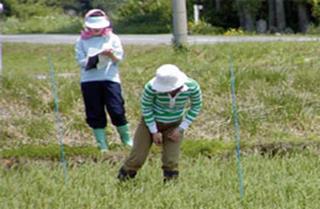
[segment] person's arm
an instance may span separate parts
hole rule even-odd
[[[80,66],[81,67],[85,68],[87,63],[87,57],[86,52],[83,47],[83,43],[82,43],[81,39],[78,39],[75,45],[75,53],[77,62]]]
[[[158,131],[155,120],[153,109],[153,104],[155,95],[155,91],[152,89],[150,84],[148,83],[147,83],[144,88],[143,94],[141,100],[141,104],[142,114],[145,122],[150,132],[150,133],[154,134],[158,132]]]
[[[198,115],[201,109],[202,105],[202,93],[199,84],[195,81],[193,81],[193,85],[189,88],[191,88],[191,95],[190,97],[191,105],[187,112],[186,113],[185,117],[181,124],[179,126],[180,131],[183,131],[187,129],[193,121]]]
[[[191,102],[191,106],[186,113],[186,115],[184,119],[180,125],[176,128],[171,131],[168,135],[169,139],[170,139],[175,142],[178,142],[181,138],[185,130],[189,127],[192,122],[197,116],[199,113],[202,106],[202,98],[200,86],[196,83],[198,82],[193,81],[193,85],[190,87],[191,93],[190,98]]]
[[[146,84],[144,88],[143,97],[142,95],[141,101],[141,105],[143,117],[146,124],[148,128],[150,133],[151,133],[153,142],[157,145],[161,145],[163,140],[162,137],[162,133],[159,132],[156,125],[153,109],[153,104],[155,95],[155,91],[153,90],[152,89],[150,84]]]

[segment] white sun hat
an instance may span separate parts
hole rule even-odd
[[[156,72],[156,76],[150,81],[153,89],[158,92],[169,92],[174,90],[184,85],[188,78],[178,67],[172,64],[164,64],[158,68]]]
[[[86,27],[94,29],[100,29],[105,28],[109,26],[110,26],[110,20],[109,22],[105,16],[90,16],[85,18],[85,23],[84,23]]]

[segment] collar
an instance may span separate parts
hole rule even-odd
[[[184,92],[188,90],[189,89],[187,85],[185,84],[184,83],[182,90],[181,88],[180,92]]]

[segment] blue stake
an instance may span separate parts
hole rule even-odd
[[[54,66],[51,60],[51,56],[49,56],[48,59],[50,67],[50,77],[52,89],[52,94],[54,98],[54,106],[55,118],[57,133],[57,137],[59,142],[60,148],[60,162],[62,163],[64,175],[64,182],[67,183],[67,163],[65,159],[64,147],[63,134],[63,130],[62,125],[63,125],[61,117],[59,111],[59,102],[57,90],[57,87],[55,79],[55,73]]]
[[[240,196],[241,200],[243,199],[244,195],[243,174],[242,167],[240,157],[240,129],[238,117],[236,100],[235,85],[235,78],[233,62],[231,55],[229,58],[229,64],[230,74],[231,80],[230,78],[231,86],[232,106],[232,111],[234,124],[235,132],[236,149],[237,169],[239,181]]]
[[[1,39],[3,38],[0,37],[0,78],[2,75],[2,40]],[[2,3],[0,1],[0,14],[4,11],[4,7]],[[1,29],[0,31],[0,35],[1,37]]]

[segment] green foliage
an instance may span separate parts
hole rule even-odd
[[[193,35],[198,34],[215,35],[219,34],[223,34],[224,30],[223,28],[219,27],[215,27],[210,24],[205,22],[206,21],[199,21],[199,23],[195,24],[195,23],[191,21],[192,22],[188,22],[188,27],[189,33]]]
[[[70,33],[79,32],[82,28],[82,19],[76,17],[72,17],[65,15],[54,15],[50,16],[33,16],[29,18],[24,20],[13,17],[9,17],[2,25],[2,33],[8,33],[12,34],[19,33]]]
[[[224,34],[224,35],[229,36],[236,36],[245,35],[245,32],[240,28],[238,29],[232,28],[228,29]]]
[[[59,159],[60,155],[60,146],[58,144],[36,145],[34,144],[22,145],[16,148],[5,149],[0,152],[0,158],[19,158],[42,159]],[[185,140],[182,146],[183,155],[194,158],[200,156],[212,157],[218,154],[225,154],[233,152],[234,148],[234,144],[228,144],[217,141]],[[99,154],[99,150],[93,146],[72,146],[64,145],[66,157],[67,156],[71,158],[75,156],[83,156],[93,158]],[[111,153],[115,153],[120,150],[125,150],[116,144],[112,144],[109,148]],[[160,153],[156,147],[153,147],[152,152],[154,154]],[[33,137],[36,137],[37,133],[32,133],[30,134],[34,134]],[[35,124],[29,124],[29,127],[33,125],[38,126]],[[38,132],[35,128],[34,132]],[[128,154],[127,152],[122,154]],[[40,135],[42,133],[38,133]]]
[[[13,16],[18,18],[22,20],[26,20],[34,16],[46,16],[49,14],[58,14],[62,12],[61,8],[55,7],[51,7],[46,4],[46,1],[26,0],[4,0],[5,9],[8,10],[7,15]]]
[[[171,15],[172,13],[170,1],[164,0],[148,0],[144,1],[136,0],[130,0],[119,9],[117,17],[117,25],[116,29],[122,32],[136,32],[140,31],[140,33],[162,33],[169,32],[170,27],[171,23]],[[133,28],[137,28],[136,30]]]
[[[317,18],[318,21],[320,21],[320,1],[318,0],[310,0],[312,4],[312,15],[316,18]]]
[[[49,33],[78,33],[82,28],[83,13],[90,8],[85,8],[78,2],[54,2],[38,1],[34,4],[27,2],[20,2],[17,0],[8,0],[7,4],[6,17],[4,23],[1,22],[1,33]],[[132,0],[127,2],[125,1],[107,1],[95,0],[90,3],[89,7],[100,8],[104,10],[110,16],[114,26],[114,30],[118,33],[147,33],[151,34],[156,33],[168,33],[171,28],[171,6],[170,2],[163,0],[151,1],[142,1]],[[81,14],[81,17],[64,15],[62,9],[68,10],[71,9]]]
[[[235,148],[233,144],[224,143],[220,141],[214,140],[209,141],[203,140],[185,140],[183,144],[182,145],[182,151],[184,155],[191,157],[196,157],[200,155],[204,156],[211,157],[218,154],[232,152],[234,148]]]
[[[239,11],[240,8],[240,10],[244,8],[244,9],[248,10],[251,14],[251,15],[255,16],[258,12],[260,9],[263,2],[264,1],[248,0],[237,0],[236,3],[237,1],[236,7]]]
[[[70,0],[72,1],[52,0],[48,1],[42,0],[3,0],[5,7],[4,14],[1,14],[0,28],[2,33],[78,33],[82,26],[82,19],[85,12],[92,8],[100,8],[107,12],[110,17],[116,32],[119,33],[139,34],[170,33],[172,26],[172,14],[171,1],[163,0],[111,0],[107,1],[99,0],[86,1]],[[225,30],[231,30],[234,28],[239,28],[239,13],[249,12],[254,20],[268,18],[268,7],[266,1],[246,0],[226,0],[220,1],[219,6],[215,1],[207,0],[201,1],[203,8],[200,12],[200,16],[203,21],[198,25],[192,24],[193,18],[193,6],[195,2],[192,0],[187,0],[187,13],[189,24],[189,30],[191,34],[220,34]],[[312,13],[311,21],[314,26],[309,28],[309,33],[314,34],[318,34],[317,27],[320,21],[320,8],[318,0],[297,0],[292,2],[285,1],[284,5],[287,12],[287,26],[294,31],[299,31],[298,23],[297,6],[300,3],[306,4],[307,12]]]
[[[102,0],[76,0],[64,1],[60,0],[56,1],[52,0],[47,1],[43,0],[3,0],[5,8],[4,14],[0,14],[2,20],[0,29],[2,33],[78,33],[82,25],[81,21],[84,14],[91,8],[100,8],[107,12],[111,19],[116,33],[135,33],[140,34],[147,33],[151,34],[158,33],[170,33],[172,26],[172,14],[171,1],[163,0],[110,0],[106,1]],[[250,12],[253,20],[262,19],[266,20],[268,17],[268,7],[266,1],[248,0],[227,0],[219,1],[219,8],[217,2],[210,0],[201,1],[203,8],[200,12],[200,16],[203,21],[200,25],[190,24],[190,34],[222,34],[222,28],[229,31],[233,28],[239,28],[239,23],[243,21],[239,19],[239,13]],[[303,3],[307,7],[307,12],[312,14],[310,18],[314,27],[309,28],[309,33],[314,34],[318,34],[317,27],[320,21],[320,5],[319,0],[297,0],[295,1],[284,1],[284,4],[286,12],[288,31],[295,31],[299,33],[297,9],[298,4]],[[194,0],[187,0],[187,14],[189,23],[193,21],[193,10]],[[64,14],[70,15],[70,17]]]
[[[320,26],[319,26],[315,24],[310,24],[308,27],[307,31],[306,32],[307,34],[314,35],[320,34]]]
[[[25,158],[42,159],[46,159],[59,160],[60,158],[60,151],[61,147],[57,144],[49,144],[47,145],[23,145],[21,146],[17,149],[10,149],[4,150],[0,152],[0,157],[3,158]],[[88,146],[76,147],[72,147],[65,145],[64,146],[65,155],[69,157],[78,156],[89,156],[94,157],[99,155],[99,151],[96,147]]]
[[[112,20],[113,18],[115,19],[117,18],[118,10],[123,7],[126,0],[107,0],[109,1],[101,0],[92,0],[91,3],[92,8],[99,8],[105,11],[111,18]]]

